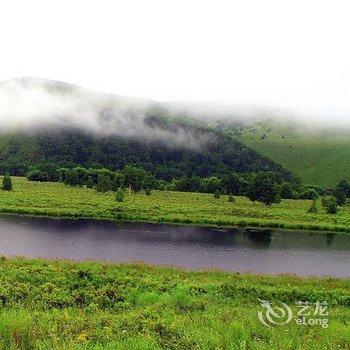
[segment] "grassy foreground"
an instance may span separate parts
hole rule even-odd
[[[155,349],[289,349],[293,350],[322,349],[350,349],[350,280],[324,279],[305,279],[292,276],[258,276],[217,272],[192,272],[176,269],[151,267],[140,264],[128,265],[117,265],[89,262],[77,263],[62,261],[12,259],[0,258],[0,349],[60,349],[111,349],[146,350]],[[286,325],[278,325],[268,328],[258,321],[259,298],[277,302],[286,302],[296,313],[296,303],[301,300],[310,302],[325,301],[329,304],[329,327],[297,325],[294,320]]]
[[[148,197],[144,192],[128,195],[123,203],[116,203],[114,193],[97,193],[94,189],[68,187],[60,183],[42,183],[30,182],[23,178],[13,178],[13,191],[0,191],[0,212],[74,218],[89,218],[113,220],[163,222],[174,223],[187,223],[211,225],[270,227],[316,230],[326,230],[350,232],[350,206],[342,207],[337,215],[327,215],[319,205],[319,213],[313,214],[307,212],[311,202],[307,200],[284,200],[279,204],[268,206],[258,203],[253,203],[244,197],[237,197],[235,203],[229,203],[226,195],[216,199],[210,194],[155,191]]]

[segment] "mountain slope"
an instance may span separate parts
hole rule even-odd
[[[129,164],[141,166],[149,170],[159,178],[167,180],[185,175],[209,176],[226,174],[232,172],[241,172],[274,171],[280,173],[285,180],[293,178],[292,174],[270,160],[236,140],[196,120],[175,117],[162,105],[152,101],[132,99],[92,91],[68,84],[43,80],[26,79],[0,84],[0,99],[6,100],[9,107],[1,110],[0,117],[3,122],[0,134],[0,172],[24,175],[31,165],[47,162],[66,167],[81,165],[87,167],[107,167],[111,169],[120,169]]]
[[[345,129],[341,131],[331,128],[308,127],[299,122],[276,121],[275,119],[267,118],[259,119],[243,120],[234,122],[224,121],[217,122],[216,125],[220,130],[228,132],[231,136],[257,151],[273,160],[300,177],[305,184],[318,185],[324,187],[332,187],[338,182],[343,179],[350,181],[350,131]]]
[[[114,170],[123,168],[127,163],[143,167],[155,174],[157,178],[168,180],[175,177],[198,175],[202,177],[226,174],[233,172],[241,172],[245,173],[261,171],[274,171],[280,173],[286,180],[294,177],[278,165],[242,144],[223,135],[205,130],[195,129],[189,127],[188,131],[193,139],[208,138],[202,142],[199,149],[178,145],[174,146],[161,140],[153,140],[138,138],[125,138],[113,135],[99,136],[87,131],[75,129],[63,129],[52,131],[44,131],[33,134],[24,134],[0,135],[0,173],[8,172],[18,175],[24,175],[31,165],[43,163],[52,163],[65,167],[71,167],[79,165],[86,167],[106,167]]]

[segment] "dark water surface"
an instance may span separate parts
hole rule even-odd
[[[173,265],[193,269],[205,269],[212,268],[230,271],[276,274],[283,273],[291,273],[301,275],[324,275],[342,277],[350,277],[350,234],[334,234],[318,232],[313,233],[296,231],[262,231],[238,229],[221,230],[203,227],[156,224],[121,224],[108,222],[85,220],[61,220],[8,216],[0,216],[0,255],[17,255],[31,257],[60,258],[78,260],[86,259],[124,262],[143,261],[150,264]]]

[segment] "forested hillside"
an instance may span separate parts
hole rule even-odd
[[[121,169],[128,164],[140,166],[150,171],[159,179],[169,180],[176,177],[197,175],[203,177],[213,175],[220,175],[235,172],[245,173],[263,171],[273,171],[281,174],[284,179],[291,179],[293,175],[278,165],[242,144],[218,132],[184,123],[183,121],[174,121],[170,122],[159,117],[149,117],[145,121],[155,127],[155,132],[162,130],[169,132],[169,139],[137,137],[123,137],[119,135],[97,135],[81,129],[70,129],[64,128],[37,132],[5,134],[0,135],[0,172],[16,175],[25,175],[31,166],[43,163],[52,163],[66,167],[73,167],[79,165],[89,168],[105,167],[114,170]],[[188,142],[172,141],[170,135],[177,139],[179,131],[186,134]],[[196,144],[190,143],[196,139]]]
[[[1,110],[0,141],[0,174],[25,175],[32,166],[51,163],[61,167],[71,168],[77,166],[88,168],[100,168],[104,167],[114,170],[122,169],[126,165],[139,166],[151,172],[156,178],[167,180],[184,176],[198,176],[203,177],[233,173],[247,173],[265,171],[272,171],[280,174],[283,179],[289,180],[294,177],[291,172],[231,137],[211,127],[203,120],[172,111],[167,105],[148,100],[136,99],[88,90],[74,85],[48,80],[26,78],[0,83],[0,96],[7,101],[7,107]]]

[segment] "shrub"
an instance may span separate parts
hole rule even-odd
[[[96,186],[96,191],[101,192],[107,192],[111,190],[111,182],[110,178],[107,174],[101,173],[98,176],[98,182]]]
[[[4,176],[2,183],[2,189],[6,191],[11,191],[12,189],[12,180],[10,176],[6,175],[7,176]]]
[[[228,202],[230,202],[234,203],[235,201],[235,199],[232,193],[230,193],[228,198]]]
[[[49,181],[49,178],[47,174],[46,173],[36,169],[27,173],[27,179],[30,181],[37,181],[44,182]]]
[[[94,186],[94,182],[92,176],[89,176],[87,181],[86,184],[87,188],[93,188]]]
[[[344,192],[339,188],[337,188],[334,192],[334,197],[336,198],[337,204],[337,205],[342,206],[346,204],[346,196],[345,192]]]
[[[292,199],[293,195],[293,191],[292,186],[290,183],[283,183],[281,187],[281,198],[286,199]]]
[[[342,192],[345,193],[345,196],[350,198],[350,185],[347,181],[343,180],[338,183],[336,188]]]
[[[313,200],[317,199],[319,196],[318,192],[314,189],[313,188],[309,188],[300,194],[300,198],[302,199],[306,199]]]
[[[317,201],[315,200],[314,199],[311,205],[308,210],[309,213],[317,213],[318,211],[317,205]]]
[[[328,214],[336,214],[338,209],[337,206],[337,201],[335,197],[334,196],[330,196],[328,197],[323,197],[322,200],[322,204]]]
[[[263,173],[258,173],[254,175],[251,182],[248,186],[247,193],[247,197],[252,201],[259,201],[267,205],[271,205],[273,203],[280,203],[280,189],[276,181],[276,174],[269,172]]]
[[[300,194],[296,191],[293,191],[292,194],[292,199],[299,199],[300,198]]]
[[[277,195],[275,198],[274,204],[275,203],[277,204],[282,202],[280,201],[282,200],[280,195]]]
[[[148,187],[145,191],[145,193],[147,196],[151,195],[151,191]]]
[[[123,202],[125,197],[125,195],[124,191],[120,188],[119,188],[116,193],[116,201],[119,202]]]
[[[77,171],[73,169],[74,170],[68,170],[65,175],[65,179],[64,181],[66,185],[75,186],[77,186],[79,183],[79,176]]]
[[[219,199],[220,197],[220,193],[217,189],[214,193],[214,197],[215,199]]]

